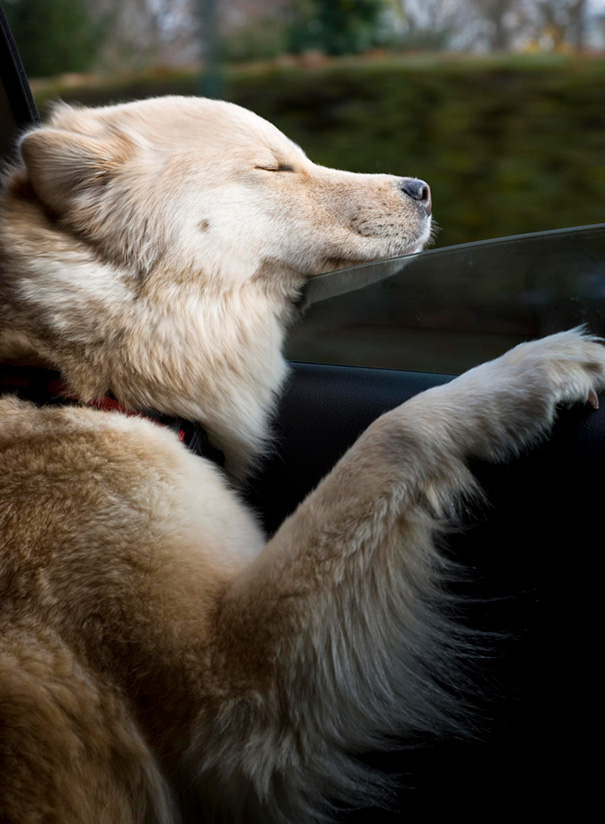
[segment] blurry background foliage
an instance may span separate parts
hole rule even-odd
[[[380,43],[380,30],[379,23],[381,15],[386,8],[383,0],[311,0],[293,5],[287,30],[289,51],[300,53],[310,49],[321,50],[331,55],[339,55],[365,52]]]
[[[28,72],[33,77],[54,75],[67,72],[85,71],[93,67],[103,40],[103,28],[100,20],[93,17],[89,12],[89,4],[84,0],[8,0],[5,5],[11,26],[17,39],[21,55]]]
[[[93,104],[168,93],[197,94],[201,91],[200,75],[218,67],[207,63],[221,57],[221,96],[248,107],[276,123],[318,163],[364,172],[385,172],[426,178],[433,188],[436,221],[441,225],[438,246],[537,230],[601,222],[605,188],[605,0],[51,0],[3,0],[40,107],[57,98]]]

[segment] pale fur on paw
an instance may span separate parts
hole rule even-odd
[[[495,461],[503,460],[525,448],[549,432],[555,419],[558,406],[579,403],[598,405],[597,393],[605,388],[605,348],[600,339],[579,328],[519,345],[502,356],[472,369],[445,385],[434,388],[414,398],[393,414],[392,423],[401,425],[401,412],[408,423],[413,421],[416,433],[426,446],[441,455],[441,460],[472,457]]]
[[[549,386],[555,404],[590,403],[593,407],[598,408],[598,397],[597,393],[605,389],[605,347],[601,338],[589,334],[581,327],[555,334],[539,340],[521,344],[503,357],[528,372],[528,380],[533,381],[532,366],[538,372],[546,372],[543,376]]]

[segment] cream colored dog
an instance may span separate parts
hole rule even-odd
[[[19,363],[40,363],[60,371],[68,392],[82,403],[41,407],[6,395],[0,402],[0,820],[17,824],[122,824],[211,820],[242,822],[310,822],[319,818],[327,798],[351,800],[376,785],[351,756],[394,732],[411,734],[459,723],[451,698],[439,688],[460,652],[460,636],[439,599],[443,562],[432,541],[458,499],[474,491],[467,459],[502,460],[549,430],[557,404],[591,400],[605,384],[605,353],[599,342],[574,330],[522,346],[380,417],[269,542],[233,487],[263,450],[273,403],[286,372],[280,348],[292,305],[307,276],[340,266],[420,250],[431,232],[429,187],[410,178],[354,174],[318,167],[269,123],[231,104],[198,99],[168,98],[93,110],[58,107],[47,125],[27,133],[21,143],[22,163],[8,175],[2,201],[0,355]],[[226,457],[226,473],[188,451],[172,432],[147,420],[85,406],[108,392],[130,410],[150,409],[200,422]]]

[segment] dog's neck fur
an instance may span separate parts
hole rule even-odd
[[[225,453],[227,473],[238,479],[244,476],[263,448],[274,403],[287,371],[281,352],[285,325],[303,279],[273,262],[262,262],[247,280],[229,288],[219,286],[228,279],[206,276],[204,272],[175,270],[169,261],[160,261],[143,276],[99,257],[99,250],[61,228],[60,223],[41,218],[43,206],[9,187],[3,198],[0,256],[3,271],[0,286],[0,358],[42,363],[58,370],[72,393],[85,402],[110,392],[129,408],[148,408],[198,422],[205,427],[213,444]]]

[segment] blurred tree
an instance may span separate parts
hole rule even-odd
[[[396,45],[405,50],[417,50],[437,51],[450,48],[466,49],[474,44],[476,36],[475,16],[468,0],[396,0],[401,10],[400,15],[402,22],[398,27],[399,33]]]
[[[492,51],[504,51],[510,49],[513,40],[524,20],[521,0],[471,0],[471,5],[484,24],[480,27],[481,35],[486,40],[488,49]]]
[[[585,48],[589,22],[598,16],[597,4],[588,0],[398,0],[404,14],[403,39],[412,42],[428,42],[442,43],[446,48],[497,51],[507,51],[533,42],[535,49]]]
[[[31,76],[48,76],[62,73],[87,71],[94,63],[103,33],[101,25],[91,20],[85,0],[5,0],[5,10],[27,72]]]
[[[302,0],[292,11],[292,21],[289,28],[289,36],[291,51],[298,52],[313,49],[317,49],[333,55],[363,52],[380,42],[380,19],[387,6],[386,0]]]
[[[290,0],[221,0],[219,20],[224,60],[229,61],[243,61],[273,59],[286,52],[288,44],[287,28],[291,16],[291,7],[298,4]]]
[[[203,96],[220,100],[222,88],[221,53],[221,47],[217,23],[218,19],[217,0],[197,0],[198,15],[200,30],[204,43],[204,68],[201,79],[200,92]]]
[[[587,6],[586,0],[576,0],[571,5],[569,10],[570,20],[570,39],[573,45],[579,50],[584,48],[585,44],[586,28]]]
[[[196,18],[197,0],[86,0],[95,19],[102,21],[106,33],[100,54],[99,64],[105,69],[137,69],[150,65],[175,65],[191,63],[199,58],[200,50],[199,26]]]
[[[586,21],[588,3],[584,0],[529,0],[530,6],[533,6],[534,16],[540,33],[545,33],[551,38],[553,48],[560,48],[563,44],[567,44],[580,51],[585,45]]]

